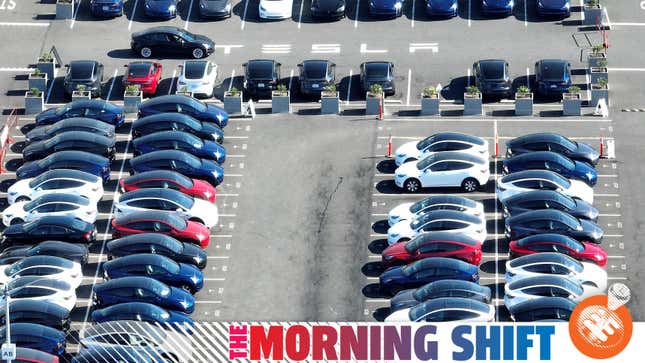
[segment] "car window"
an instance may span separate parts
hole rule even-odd
[[[436,221],[431,223],[430,223],[423,226],[422,229],[424,231],[442,230],[443,224],[444,223],[440,221]]]
[[[186,62],[184,66],[184,74],[185,78],[190,79],[200,79],[204,76],[205,66],[205,62],[197,61],[199,62]]]
[[[415,279],[423,279],[433,277],[436,275],[436,270],[438,269],[433,268],[429,268],[418,272],[414,274]]]
[[[430,170],[434,172],[440,171],[444,171],[448,170],[449,164],[449,162],[438,162],[430,166]]]
[[[31,212],[40,213],[50,213],[56,211],[56,204],[50,203],[49,204],[45,204],[32,209]]]
[[[76,109],[71,109],[65,113],[65,117],[80,117],[84,115],[85,113],[85,109],[83,108],[74,108]]]
[[[559,188],[560,187],[556,184],[549,181],[540,181],[539,184],[539,188],[545,190],[558,190]]]
[[[170,232],[171,230],[171,228],[167,225],[163,223],[159,222],[154,222],[153,225],[153,230],[156,232],[164,233],[165,232]]]
[[[39,187],[47,190],[52,189],[75,188],[83,186],[84,184],[83,182],[71,180],[63,180],[59,179],[57,180],[53,180],[42,183]]]
[[[141,199],[137,200],[127,201],[126,204],[132,207],[150,209],[160,209],[160,204],[158,200],[154,199]]]
[[[152,226],[150,222],[133,222],[125,225],[127,228],[137,230],[152,230]]]
[[[465,223],[456,221],[444,221],[443,224],[443,229],[445,230],[460,229],[467,228],[469,225]]]
[[[448,165],[447,170],[450,171],[454,171],[467,169],[471,167],[472,165],[468,163],[464,162],[454,161],[450,161],[452,162],[448,162]]]
[[[152,293],[152,292],[142,288],[136,288],[135,291],[137,297],[144,298],[152,298],[156,296],[156,295]]]
[[[540,184],[539,185],[539,181],[533,180],[522,180],[524,181],[519,181],[514,183],[515,186],[522,188],[534,189],[539,188]]]
[[[91,63],[75,63],[70,66],[70,75],[71,79],[78,80],[90,79],[92,76],[92,71],[95,65]]]

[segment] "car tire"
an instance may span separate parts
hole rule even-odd
[[[198,59],[203,58],[205,55],[205,51],[200,48],[195,48],[192,52],[192,54],[193,58]]]
[[[479,183],[476,179],[472,178],[467,178],[462,182],[461,186],[464,191],[468,193],[474,192],[478,190],[480,188],[480,184]]]
[[[414,193],[418,192],[421,188],[421,184],[419,180],[412,178],[406,180],[403,185],[405,190],[409,192]]]
[[[10,225],[20,224],[21,223],[25,223],[23,222],[25,221],[20,218],[15,218],[10,221]]]
[[[18,202],[25,202],[30,201],[30,198],[29,198],[25,196],[21,196],[17,198],[16,198],[15,202],[17,203]]]
[[[142,57],[145,58],[150,58],[152,55],[152,50],[148,47],[142,47],[139,52]]]

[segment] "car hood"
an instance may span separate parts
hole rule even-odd
[[[598,218],[599,210],[591,204],[581,199],[576,198],[575,201],[577,214],[583,216],[587,219],[594,220],[594,221]]]
[[[379,277],[379,282],[383,285],[385,281],[395,279],[399,279],[403,277],[402,273],[401,269],[402,270],[403,266],[397,266],[388,269],[382,273]]]
[[[220,124],[223,128],[227,123],[228,119],[228,115],[226,111],[219,107],[215,105],[211,104],[207,104],[207,112],[210,114],[219,121]]]
[[[571,155],[575,158],[581,159],[583,158],[593,163],[597,163],[600,155],[599,152],[589,145],[584,143],[578,143],[576,150]]]
[[[410,209],[413,204],[414,203],[403,203],[392,209],[388,214],[388,221],[390,222],[395,221],[395,223],[402,219],[401,218],[409,216],[411,214]],[[394,224],[390,225],[391,226]]]
[[[19,213],[24,214],[25,212],[23,208],[26,203],[27,202],[17,202],[11,205],[4,209],[5,210],[1,213],[5,216],[14,216]]]
[[[395,170],[395,175],[404,175],[409,177],[413,177],[418,176],[420,172],[417,167],[417,161],[412,162],[404,163]]]
[[[457,0],[427,0],[427,6],[436,9],[440,9],[447,10],[451,8],[454,4],[457,4]]]
[[[406,242],[399,242],[389,246],[382,252],[382,257],[384,261],[387,261],[389,256],[390,257],[402,259],[411,255],[405,249]]]
[[[583,232],[586,236],[587,235],[596,241],[600,241],[604,235],[604,231],[595,223],[587,220],[581,219],[580,222],[583,228]]]
[[[190,311],[194,306],[195,300],[193,296],[189,293],[182,289],[174,287],[170,287],[171,291],[167,298],[167,299],[175,304],[181,305],[181,301],[186,303],[185,309]]]
[[[397,311],[403,309],[415,306],[420,303],[414,297],[415,289],[405,290],[401,291],[394,296],[390,301],[390,306],[391,312]]]
[[[23,225],[24,224],[16,224],[8,226],[3,232],[4,237],[9,237],[21,234],[24,232]]]
[[[23,155],[42,151],[46,149],[46,146],[45,141],[38,141],[30,144],[26,146],[23,150]]]
[[[47,126],[39,126],[30,131],[26,134],[26,139],[31,140],[39,140],[47,136]]]
[[[607,281],[608,277],[607,273],[605,269],[599,266],[594,263],[586,262],[582,262],[583,267],[584,265],[583,271],[578,277],[582,284],[586,286],[585,282],[588,281],[592,282],[602,291],[606,291],[607,287]]]
[[[421,152],[417,149],[417,146],[416,146],[418,142],[414,141],[413,142],[409,142],[404,144],[400,146],[396,149],[395,154],[397,158],[405,158],[409,157],[418,158]]]
[[[16,177],[21,178],[26,177],[26,175],[31,175],[35,172],[40,169],[37,163],[37,162],[33,161],[31,162],[27,162],[18,168],[16,172]]]
[[[215,46],[215,42],[209,38],[203,35],[194,35],[195,39],[195,41],[203,44],[208,45],[209,48],[213,48]]]
[[[213,141],[207,140],[203,140],[202,149],[204,152],[208,154],[213,156],[218,159],[225,156],[226,154],[226,150],[224,147]]]
[[[276,12],[283,13],[289,11],[292,7],[292,1],[260,1],[260,5],[268,12],[272,12],[270,13]]]
[[[586,181],[592,186],[596,184],[597,177],[597,173],[595,169],[585,162],[575,161],[575,171],[577,175],[582,176],[585,181]]]
[[[596,244],[588,242],[581,242],[584,244],[585,248],[582,254],[583,258],[594,261],[599,263],[600,266],[605,266],[607,259],[607,252],[600,246]]]
[[[54,118],[59,118],[56,114],[57,108],[50,108],[42,112],[35,117],[35,120],[37,124],[43,121],[48,120]]]
[[[317,6],[316,9],[320,11],[327,12],[335,11],[345,4],[343,0],[324,0],[322,1],[317,2]]]
[[[145,2],[148,7],[154,10],[167,10],[171,5],[175,5],[176,7],[176,0],[160,0],[156,1],[147,1]]]
[[[196,267],[192,265],[184,263],[179,263],[180,269],[179,274],[183,277],[192,281],[195,285],[199,287],[203,286],[203,276],[200,270]]]
[[[199,238],[200,240],[208,237],[210,234],[209,230],[206,227],[200,223],[194,222],[192,221],[188,221],[187,225],[185,230],[182,231],[182,234],[197,237],[198,235],[202,237],[203,238]]]
[[[192,260],[197,259],[199,260],[198,264],[202,264],[205,266],[207,259],[207,253],[200,247],[194,244],[189,243],[185,243],[184,245],[184,249],[183,253],[187,258],[189,255]]]
[[[396,241],[402,236],[406,236],[408,237],[413,234],[413,230],[410,226],[410,220],[404,220],[397,223],[393,226],[388,229],[388,242],[393,243]]]
[[[227,5],[230,4],[229,0],[209,1],[205,1],[201,0],[200,3],[200,7],[205,10],[215,12],[220,12],[224,11]]]
[[[573,196],[578,197],[589,203],[593,203],[594,197],[594,193],[592,188],[583,181],[575,180],[571,180],[571,185],[568,191],[569,195]]]
[[[569,0],[539,0],[538,2],[543,6],[551,8],[564,8],[567,3],[569,3]]]
[[[486,3],[490,6],[500,7],[504,7],[509,6],[509,4],[510,0],[485,0]]]
[[[399,0],[370,0],[370,4],[375,8],[380,9],[394,9],[394,5],[397,3],[401,3],[403,1]]]

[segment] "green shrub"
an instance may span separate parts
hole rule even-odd
[[[422,93],[423,97],[430,98],[435,96],[436,94],[437,96],[437,91],[435,87],[433,86],[428,86],[424,88]]]
[[[36,87],[34,87],[30,89],[30,91],[31,95],[35,97],[39,97],[41,93],[39,89]]]
[[[518,93],[522,93],[527,94],[525,93],[530,93],[530,91],[529,87],[528,87],[524,85],[518,88]]]
[[[371,95],[379,97],[383,94],[383,89],[381,85],[379,84],[372,84],[369,88],[368,90]]]
[[[237,96],[239,94],[239,90],[234,86],[229,90],[229,93],[233,96]]]
[[[466,94],[473,96],[479,93],[480,93],[480,91],[478,87],[473,85],[466,87]]]
[[[568,88],[568,92],[574,94],[579,94],[581,90],[581,88],[577,86],[571,86]]]

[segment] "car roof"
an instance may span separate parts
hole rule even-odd
[[[35,362],[50,363],[59,362],[58,357],[51,354],[40,351],[35,349],[20,347],[16,347],[16,359],[20,360],[21,359],[25,359],[32,360]]]
[[[73,150],[66,150],[64,151],[58,151],[49,155],[47,158],[53,158],[57,160],[64,159],[77,159],[86,160],[98,164],[104,164],[109,163],[108,159],[102,156],[87,152],[83,151]]]
[[[525,312],[539,309],[560,308],[569,310],[573,311],[577,304],[569,299],[561,297],[542,297],[534,299],[530,299],[517,304],[513,308],[513,314],[517,314]]]
[[[540,234],[532,235],[525,237],[517,241],[517,246],[524,246],[527,244],[535,242],[551,242],[567,244],[582,244],[582,243],[568,236],[560,234],[554,233],[546,233]]]
[[[151,199],[164,199],[173,201],[179,198],[191,198],[183,193],[179,191],[173,189],[165,188],[142,188],[121,194],[119,197],[119,202],[129,201],[129,200],[142,198]]]
[[[506,222],[510,225],[511,224],[521,222],[530,221],[538,219],[546,219],[558,221],[565,223],[569,225],[574,222],[579,224],[580,223],[578,219],[565,212],[559,210],[551,209],[545,209],[541,210],[535,210],[529,211],[513,216],[509,217]]]
[[[455,132],[439,132],[428,137],[431,138],[431,144],[441,141],[465,141],[476,145],[480,145],[480,146],[485,144],[485,140],[481,138],[476,136],[463,133]]]
[[[445,298],[438,298],[429,300],[418,305],[412,308],[409,313],[410,317],[415,317],[419,318],[433,311],[443,309],[450,309],[455,310],[460,309],[477,311],[486,315],[490,310],[490,306],[482,302],[476,300],[465,298],[447,297]]]
[[[176,104],[184,104],[198,102],[200,102],[189,96],[178,94],[173,94],[169,95],[164,95],[151,98],[141,103],[140,107],[143,108],[156,105],[169,103]]]
[[[420,204],[428,205],[443,204],[451,204],[465,206],[470,208],[474,208],[478,204],[473,200],[465,197],[454,195],[443,194],[441,195],[436,195],[424,198],[420,200],[413,203],[413,205]]]
[[[518,146],[525,143],[540,142],[555,142],[560,143],[565,137],[559,134],[555,133],[533,133],[531,134],[523,135],[510,140],[507,144],[511,146]]]
[[[115,139],[104,136],[93,132],[83,131],[67,131],[65,132],[59,133],[51,138],[42,142],[44,143],[51,140],[57,140],[57,142],[66,141],[90,141],[95,143],[102,144],[107,146],[115,144]]]
[[[70,268],[74,267],[74,263],[71,261],[61,257],[44,255],[39,255],[35,256],[31,256],[25,257],[21,260],[14,263],[15,264],[21,264],[23,268],[32,266],[43,265],[60,266],[58,267]]]
[[[64,339],[65,333],[56,329],[46,326],[40,324],[30,323],[11,323],[11,331],[12,335],[23,335],[36,336],[45,339],[55,337],[58,339]],[[2,326],[0,329],[0,335],[3,339],[6,335],[6,326]]]
[[[139,253],[130,255],[117,258],[106,262],[109,266],[113,266],[123,267],[124,264],[149,264],[157,266],[171,264],[176,264],[176,262],[169,258],[165,256],[157,254],[145,253]]]
[[[541,59],[543,60],[539,60],[540,67],[541,66],[565,66],[569,63],[565,60],[561,59]]]
[[[505,60],[501,59],[483,59],[478,61],[479,64],[498,64],[500,63],[505,64],[506,62]]]
[[[166,288],[169,286],[157,280],[149,277],[143,276],[129,276],[125,277],[120,277],[115,279],[111,279],[101,283],[94,285],[94,288],[99,290],[106,289],[110,289],[128,287],[132,287],[136,288],[147,287],[154,289]]]
[[[115,126],[102,121],[90,118],[84,117],[72,117],[59,121],[52,125],[43,126],[49,128],[56,126],[57,127],[67,127],[75,125],[81,125],[97,129],[114,131]]]
[[[525,192],[519,193],[512,196],[505,200],[504,205],[510,205],[521,202],[538,200],[543,201],[560,201],[569,200],[573,201],[573,198],[570,197],[556,191],[550,190],[533,190]]]
[[[162,113],[159,113],[143,117],[138,119],[133,122],[133,126],[134,128],[151,123],[162,121],[176,122],[191,123],[196,123],[201,125],[201,121],[197,120],[191,116],[182,113],[176,112],[166,112]]]
[[[247,65],[258,64],[265,64],[269,63],[272,65],[276,64],[277,63],[275,60],[265,59],[253,59],[248,61],[247,60]]]
[[[549,170],[531,169],[512,173],[506,175],[502,177],[501,181],[505,183],[519,180],[530,179],[543,179],[552,181],[560,183],[560,180],[564,181],[567,183],[569,183],[568,179],[555,172]]]
[[[187,177],[182,174],[175,171],[169,170],[152,170],[141,173],[137,173],[124,179],[125,184],[136,183],[143,180],[156,179],[168,179],[174,181],[179,182],[183,185],[186,181],[190,181],[191,186],[192,182],[191,178]]]
[[[136,310],[140,311],[145,310],[152,311],[165,312],[165,309],[154,304],[143,302],[127,302],[125,303],[120,303],[106,307],[100,310],[108,312],[115,312],[125,310]]]
[[[89,325],[78,334],[82,339],[94,336],[113,333],[120,334],[137,334],[149,337],[154,337],[158,338],[157,342],[161,343],[165,340],[166,334],[163,329],[149,323],[137,321],[109,321],[111,322],[106,322]]]
[[[24,299],[15,299],[10,302],[10,313],[14,313],[18,311],[34,311],[41,312],[45,314],[52,315],[62,318],[69,317],[70,313],[67,309],[55,303],[46,300]],[[4,304],[0,308],[0,316],[6,316],[6,310]],[[29,276],[33,278],[37,276]]]
[[[88,251],[88,247],[84,245],[76,244],[68,242],[52,240],[47,240],[34,245],[29,247],[29,251],[36,248],[48,250],[49,249],[60,249],[68,251],[76,252],[80,252],[84,253]]]
[[[426,223],[433,220],[456,220],[468,222],[472,224],[479,224],[483,221],[480,218],[469,213],[465,212],[450,210],[435,210],[424,213],[417,217],[417,221],[422,221],[421,223]]]
[[[132,36],[134,38],[144,35],[146,35],[154,33],[172,33],[176,34],[183,33],[183,32],[180,28],[171,26],[157,26],[155,27],[151,27],[138,32],[133,33]]]
[[[22,276],[14,279],[9,283],[11,288],[13,289],[25,286],[33,286],[53,288],[66,291],[71,289],[71,285],[67,282],[62,280],[45,278],[41,276],[33,275],[29,275],[27,276]],[[67,266],[71,266],[71,264]]]
[[[133,161],[142,162],[147,162],[151,160],[166,159],[176,159],[184,160],[188,159],[199,160],[201,163],[201,158],[197,157],[190,153],[184,151],[178,150],[159,150],[144,154],[138,156],[130,160],[131,164]]]
[[[103,100],[95,99],[82,99],[67,103],[64,107],[79,108],[83,107],[86,108],[92,108],[96,109],[100,108],[116,110],[114,109],[120,109],[120,107]]]
[[[91,66],[93,67],[99,64],[99,62],[94,60],[74,60],[69,63],[70,68],[71,67],[76,66]]]
[[[508,262],[510,267],[515,268],[532,264],[541,263],[555,263],[559,264],[572,266],[573,265],[581,267],[581,263],[570,257],[566,255],[561,253],[549,252],[543,252],[539,253],[531,254],[519,257]]]
[[[191,141],[189,142],[198,141],[204,141],[196,136],[190,133],[182,131],[172,130],[166,130],[164,131],[160,131],[145,135],[133,140],[133,143],[137,144],[149,142],[153,142],[157,140],[172,140]]]
[[[89,204],[89,200],[87,197],[76,194],[66,193],[55,193],[50,193],[44,194],[28,203],[28,204],[33,203],[43,204],[45,203],[62,202],[71,203],[88,206]]]
[[[46,224],[67,225],[75,224],[71,222],[79,221],[85,224],[90,224],[74,217],[62,215],[46,215],[40,217],[37,221],[33,221],[38,223],[39,225]],[[29,223],[34,223],[32,222],[26,222]]]
[[[142,211],[139,211],[120,216],[115,219],[118,224],[123,224],[132,222],[136,221],[147,220],[152,220],[165,222],[174,225],[174,221],[178,219],[182,221],[182,218],[176,215],[169,212],[156,210],[146,210]]]
[[[488,163],[488,161],[475,155],[463,152],[455,151],[444,151],[442,152],[434,153],[421,160],[422,161],[426,160],[433,164],[440,161],[465,161],[470,162],[474,164],[484,164]]]
[[[63,178],[68,179],[77,179],[82,180],[88,182],[97,182],[99,179],[99,177],[89,173],[78,170],[70,169],[55,169],[51,170],[48,170],[33,179],[40,179],[47,180]]]
[[[472,238],[466,235],[461,233],[457,233],[441,231],[435,232],[427,232],[420,234],[405,244],[405,249],[409,252],[417,250],[421,246],[431,242],[455,242],[469,245],[474,247],[479,245],[479,242]]]
[[[160,233],[140,233],[127,236],[117,239],[109,241],[106,245],[109,251],[127,246],[136,245],[140,245],[144,243],[159,245],[177,252],[181,252],[183,248],[183,244],[174,238]]]
[[[491,296],[491,291],[490,287],[480,285],[469,281],[448,279],[450,280],[440,280],[429,283],[415,290],[415,294],[423,296],[432,296],[445,291],[462,290],[472,291],[473,293],[481,295]]]
[[[403,271],[416,271],[416,272],[424,270],[431,268],[449,268],[457,270],[466,271],[470,272],[474,270],[473,274],[477,272],[477,266],[468,263],[460,260],[450,258],[438,257],[428,257],[423,259],[416,261],[404,267],[403,266]]]
[[[529,276],[512,282],[508,284],[508,289],[513,290],[539,286],[557,286],[562,287],[574,292],[578,295],[582,295],[584,291],[580,283],[574,280],[557,275],[549,275],[545,274],[543,275]]]
[[[507,160],[510,162],[524,162],[530,160],[538,160],[555,161],[562,162],[560,161],[570,162],[574,162],[567,157],[555,152],[549,151],[532,151],[522,154],[516,155]]]

